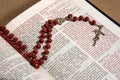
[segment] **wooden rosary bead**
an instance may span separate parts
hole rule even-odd
[[[37,69],[39,69],[40,65],[39,64],[35,64],[34,67]]]
[[[58,24],[58,20],[54,20],[53,22],[56,26]]]
[[[74,16],[72,21],[74,21],[74,22],[78,20],[78,17]]]
[[[44,64],[44,60],[43,59],[39,59],[39,64],[42,65]]]
[[[28,56],[29,58],[33,58],[33,53],[29,53]]]
[[[6,37],[5,41],[6,40],[8,43],[11,39],[8,37]]]
[[[42,58],[43,60],[47,60],[49,58],[45,55],[43,55]]]
[[[68,14],[68,18],[71,19],[73,18],[73,15],[72,14]]]
[[[53,21],[54,20],[48,20],[48,22],[50,25]]]
[[[12,33],[7,36],[11,39],[14,37],[14,33],[13,35]]]
[[[41,31],[46,33],[47,31],[48,30],[44,27],[41,29],[43,30]]]
[[[5,30],[2,32],[6,35],[9,34],[9,30]]]
[[[38,50],[36,49],[34,49],[33,52],[34,54],[38,54]]]
[[[48,42],[45,47],[48,49],[52,47],[51,46]]]
[[[21,49],[22,48],[24,50],[28,47],[26,45],[22,45]]]
[[[39,63],[40,62],[36,59],[32,61],[32,65],[37,69],[40,67]]]
[[[44,27],[49,27],[49,23],[47,21],[44,25]]]
[[[44,52],[44,54],[48,54],[47,55],[49,54],[49,50],[47,48]]]
[[[36,48],[39,49],[41,48],[41,44],[37,43]]]
[[[28,53],[24,53],[22,56],[26,59],[27,59],[28,55]]]
[[[42,39],[41,37],[39,40],[40,43],[43,43],[44,41],[43,37]]]
[[[89,17],[85,17],[84,21],[87,22],[85,21],[89,21]]]
[[[4,26],[0,26],[0,30],[2,31],[6,30],[6,27]]]
[[[48,28],[47,31],[48,32],[52,32],[52,28]]]
[[[92,22],[91,20],[91,25],[95,25],[96,23],[96,21],[94,19]]]
[[[48,38],[47,42],[50,43],[52,42],[52,39],[50,38]]]
[[[8,42],[13,46],[15,45],[15,42],[11,41]]]
[[[14,47],[16,50],[20,49],[20,47],[16,45],[14,45]]]
[[[22,41],[18,41],[16,44],[16,45],[21,46],[22,45]]]
[[[47,36],[49,37],[47,38],[49,38],[53,37],[52,36],[51,32],[50,34],[49,32]]]
[[[23,52],[23,50],[19,49],[18,50],[18,51],[21,55]]]
[[[43,38],[47,37],[46,36],[45,33],[42,33],[40,37]]]
[[[52,29],[54,25],[55,24],[51,23],[49,25]]]
[[[83,16],[79,16],[79,21],[83,20],[85,18]]]
[[[3,34],[1,35],[5,40],[7,37],[7,35]]]
[[[14,42],[17,42],[18,40],[17,36],[16,38],[15,36],[13,39]]]
[[[39,64],[39,60],[37,59],[36,59],[31,62],[34,64]]]
[[[32,54],[32,58],[35,59],[36,59],[36,54]]]

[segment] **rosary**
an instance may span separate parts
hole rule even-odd
[[[67,14],[69,15],[64,18],[58,18],[51,20],[46,21],[44,25],[43,25],[41,30],[40,33],[39,39],[34,47],[33,46],[33,51],[29,52],[26,50],[27,46],[28,45],[23,44],[22,41],[21,41],[16,37],[15,36],[12,32],[11,34],[8,29],[7,30],[5,26],[0,26],[0,35],[13,47],[28,61],[31,65],[37,69],[42,65],[44,64],[44,63],[48,58],[49,50],[51,47],[50,43],[52,42],[52,33],[51,33],[54,26],[57,25],[61,25],[63,22],[68,21],[74,22],[77,21],[82,21],[87,22],[91,25],[96,25],[94,26],[98,27],[98,30],[94,30],[93,32],[95,33],[95,37],[93,38],[94,44],[93,42],[93,46],[95,46],[97,41],[99,40],[99,36],[101,35],[105,35],[101,30],[103,26],[101,25],[96,24],[96,21],[94,20],[90,21],[92,20],[89,20],[89,17],[83,17],[82,15],[78,17],[76,16],[71,15],[73,14]],[[40,48],[43,48],[44,51],[41,53],[42,57],[38,59],[37,57],[38,51]],[[44,42],[46,44],[42,47],[41,46]]]

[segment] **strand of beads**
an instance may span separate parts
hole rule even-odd
[[[29,63],[37,69],[42,65],[43,65],[45,60],[47,60],[48,57],[46,56],[49,54],[49,50],[51,47],[50,43],[52,42],[52,30],[54,26],[58,24],[58,20],[48,20],[42,27],[41,31],[39,32],[41,33],[39,37],[39,40],[38,40],[36,45],[33,47],[33,51],[32,52],[28,52],[26,49],[27,47],[26,45],[21,42],[23,41],[19,41],[17,37],[14,37],[16,36],[12,33],[10,33],[8,29],[7,30],[5,26],[0,26],[0,35],[13,47],[28,61],[29,61]],[[46,44],[43,46],[43,50],[45,50],[41,53],[42,57],[38,59],[37,58],[38,50],[41,49],[41,45],[44,43]]]
[[[0,35],[12,46],[21,54],[22,54],[23,50],[24,52],[27,47],[24,43],[23,45],[21,40],[20,42],[17,37],[14,36],[14,34],[10,33],[8,29],[7,30],[5,26],[0,26]]]
[[[59,25],[60,25],[65,21],[73,21],[71,22],[80,21],[88,22],[92,25],[95,25],[101,29],[101,26],[97,25],[95,20],[90,21],[89,18],[90,17],[85,17],[81,16],[77,17],[72,15],[73,14],[68,14],[68,16],[64,18],[57,18],[53,20],[49,20],[46,22],[45,23],[42,27],[42,28],[40,32],[39,40],[37,41],[35,46],[33,47],[33,51],[31,52],[27,51],[27,46],[25,44],[24,45],[22,41],[18,40],[17,36],[16,38],[15,36],[12,32],[11,34],[8,29],[7,30],[5,26],[1,26],[0,29],[0,35],[13,47],[26,59],[29,63],[37,69],[42,65],[44,64],[44,62],[48,59],[49,49],[51,48],[52,36],[52,31],[54,27],[54,26]],[[43,48],[43,52],[41,53],[42,57],[38,59],[37,56],[39,48],[40,49]],[[97,38],[99,38],[99,35],[95,34],[97,35]],[[45,44],[42,48],[43,43],[45,43]],[[95,37],[94,42],[96,39]]]
[[[39,42],[38,40],[37,43],[34,47],[33,52],[32,50],[31,54],[28,54],[31,56],[28,58],[32,60],[29,60],[31,64],[32,65],[36,68],[38,68],[45,63],[43,62],[48,59],[49,50],[51,47],[50,43],[52,42],[52,30],[54,26],[58,24],[58,20],[57,19],[55,20],[48,20],[42,27],[41,31],[40,32],[41,34],[39,38]],[[38,54],[38,49],[40,49],[42,44],[45,43],[45,46],[43,46],[43,50],[45,50],[41,53],[42,57],[38,59],[36,59],[36,55]]]

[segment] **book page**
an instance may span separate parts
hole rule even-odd
[[[12,47],[1,37],[0,38],[0,80],[47,80],[49,79],[45,79],[41,74],[41,73],[32,67],[30,65],[16,50]]]
[[[94,26],[92,26],[88,23],[82,22],[84,21],[78,22],[70,22],[66,21],[61,25],[56,25],[53,31],[53,40],[52,47],[50,51],[49,59],[47,61],[43,66],[43,68],[47,71],[44,75],[48,74],[46,73],[48,72],[53,79],[56,80],[119,80],[120,78],[119,64],[120,58],[116,58],[118,54],[119,56],[120,42],[120,30],[117,25],[116,25],[99,12],[83,0],[54,0],[43,0],[32,7],[11,21],[7,26],[16,36],[26,44],[28,45],[28,50],[31,51],[33,46],[35,45],[37,40],[38,40],[39,32],[41,30],[41,26],[49,19],[53,19],[59,17],[63,17],[67,16],[67,14],[71,13],[77,16],[81,15],[88,16],[89,16],[91,20],[95,19],[97,22],[97,24],[101,24],[105,26],[102,30],[103,33],[105,33],[105,36],[100,35],[100,39],[94,47],[93,46],[93,42],[92,38],[93,39],[95,35],[96,34],[92,31],[98,28]],[[40,54],[42,50],[40,50],[39,53],[38,57],[40,57]],[[118,64],[117,67],[114,67],[114,64]]]

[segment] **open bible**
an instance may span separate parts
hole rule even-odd
[[[117,25],[106,17],[86,1],[84,0],[42,0],[34,5],[30,8],[19,15],[14,19],[6,25],[7,29],[8,29],[18,37],[21,41],[28,46],[28,51],[31,51],[33,46],[35,45],[39,35],[39,31],[41,30],[41,26],[49,19],[53,19],[61,17],[64,17],[70,13],[71,13],[77,16],[81,15],[85,16],[89,16],[91,20],[96,20],[98,25],[99,24],[100,24],[104,26],[102,30],[103,33],[104,31],[105,36],[101,35],[100,36],[100,40],[98,41],[97,42],[95,46],[93,46],[93,39],[95,35],[94,30],[98,28],[93,26],[92,26],[88,23],[83,22],[85,21],[78,22],[74,22],[74,23],[66,21],[61,25],[58,25],[54,27],[52,34],[53,34],[53,38],[52,47],[50,50],[49,58],[45,63],[43,66],[38,69],[36,69],[29,64],[13,47],[0,36],[0,80],[120,80],[120,30],[118,25]],[[43,50],[39,50],[39,54],[40,53]],[[40,55],[40,54],[39,55],[38,53],[38,58]]]

